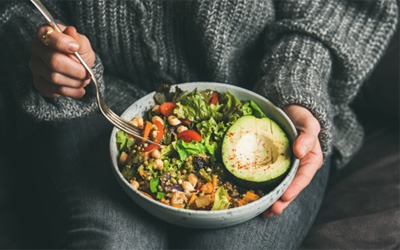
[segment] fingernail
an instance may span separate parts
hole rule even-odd
[[[79,46],[78,44],[74,42],[70,42],[68,45],[68,49],[73,52],[74,52],[78,51],[79,47]]]

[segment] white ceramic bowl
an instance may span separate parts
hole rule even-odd
[[[225,210],[211,211],[202,211],[181,209],[166,205],[145,196],[132,187],[124,178],[119,170],[117,162],[118,156],[118,151],[116,141],[116,134],[118,129],[114,128],[111,135],[110,142],[110,149],[113,171],[116,175],[118,181],[129,196],[138,204],[147,211],[159,218],[170,223],[185,227],[194,228],[221,228],[236,225],[251,219],[260,214],[273,204],[283,193],[291,182],[297,170],[299,161],[295,159],[292,160],[291,168],[285,178],[270,192],[261,198],[253,202],[240,207]],[[178,84],[182,90],[193,90],[196,88],[200,91],[210,89],[218,91],[223,93],[228,91],[237,97],[242,100],[252,100],[257,103],[262,110],[271,118],[280,125],[282,129],[286,132],[292,143],[297,135],[295,127],[283,111],[275,106],[269,101],[263,97],[251,91],[238,87],[226,84],[207,82],[194,82],[188,83]],[[122,115],[125,119],[131,119],[136,116],[141,116],[146,111],[154,106],[153,93],[150,93],[131,105]],[[174,90],[174,85],[171,90]]]

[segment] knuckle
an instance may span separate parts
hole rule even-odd
[[[55,48],[56,48],[60,50],[65,50],[64,47],[65,47],[65,43],[63,39],[57,38],[53,40],[55,41],[54,42]]]

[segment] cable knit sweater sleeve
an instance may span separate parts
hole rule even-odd
[[[87,86],[85,96],[79,99],[75,99],[66,97],[54,98],[45,98],[32,86],[32,75],[28,67],[30,56],[29,48],[38,27],[46,22],[46,21],[29,1],[4,1],[0,6],[0,46],[7,49],[1,51],[0,63],[4,72],[1,84],[5,84],[14,93],[16,101],[22,110],[27,114],[37,120],[55,121],[65,119],[84,116],[98,109],[95,97],[95,91],[93,83]],[[119,86],[119,89],[113,88],[106,92],[107,96],[118,95],[117,101],[108,103],[118,112],[122,112],[126,105],[144,94],[145,92],[134,86],[118,78],[104,74],[104,67],[98,55],[96,58],[93,70],[100,86],[101,92],[104,93],[105,87],[104,82],[112,81],[114,86]],[[62,1],[44,1],[45,5],[61,23],[69,24],[68,20],[64,19],[67,9]]]
[[[306,0],[302,1],[276,1],[276,21],[268,28],[266,40],[268,44],[273,44],[269,49],[262,66],[264,76],[257,86],[257,91],[263,94],[282,107],[291,104],[299,104],[309,109],[319,121],[321,125],[320,140],[325,157],[332,149],[332,144],[341,156],[339,165],[346,161],[348,157],[356,151],[362,140],[362,132],[351,132],[356,131],[362,131],[356,123],[352,113],[349,106],[361,85],[383,53],[389,39],[395,28],[397,17],[397,6],[395,1],[379,1]],[[340,135],[349,136],[351,143],[341,144],[341,138],[336,138]],[[338,133],[337,128],[345,129],[347,133]]]

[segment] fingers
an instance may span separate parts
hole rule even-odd
[[[48,82],[51,82],[56,85],[64,86],[74,88],[81,88],[86,86],[90,81],[90,79],[84,78],[77,79],[75,76],[68,76],[68,74],[69,73],[65,74],[59,72],[53,71],[49,68],[43,62],[33,59],[32,60],[29,64],[30,69],[33,71],[37,72],[37,75],[41,77]]]
[[[78,53],[83,57],[85,62],[87,63],[89,67],[92,67],[94,63],[95,58],[95,54],[94,54],[90,44],[90,42],[87,37],[78,33],[77,32],[75,28],[71,26],[67,26],[63,32],[63,33],[73,38],[78,42],[80,47],[79,48]],[[76,57],[74,55],[73,59],[78,61]]]
[[[281,198],[284,201],[291,201],[298,196],[299,193],[307,186],[308,186],[311,181],[322,164],[322,153],[319,141],[315,146],[301,161],[297,172],[292,182],[284,193]]]
[[[84,87],[85,87],[90,83],[90,79],[86,78],[77,79],[74,77],[69,77],[70,74],[65,75],[56,71],[51,70],[44,62],[39,59],[35,58],[30,59],[29,66],[32,72],[35,72],[33,79],[33,84],[36,89],[43,95],[50,98],[53,98],[61,96],[65,96],[75,98],[81,98],[85,93]]]
[[[83,97],[85,93],[85,89],[83,88],[73,88],[64,86],[56,85],[50,82],[39,76],[34,76],[33,84],[34,86],[43,96],[51,98],[56,98],[61,96],[65,96],[75,98],[79,98]]]
[[[289,205],[310,183],[318,170],[322,164],[322,154],[321,149],[319,141],[312,150],[300,161],[300,165],[296,174],[296,175],[286,191],[283,194],[268,210],[263,213],[263,216],[269,218],[275,215],[280,215]]]
[[[59,53],[56,50],[43,47],[44,46],[33,46],[34,48],[31,53],[33,58],[31,58],[35,61],[30,63],[38,63],[45,64],[49,70],[68,76],[68,77],[80,80],[85,80],[88,78],[87,73],[85,69],[78,61],[73,59],[69,56],[65,54]],[[35,69],[31,66],[31,70]]]
[[[280,215],[286,207],[309,185],[319,168],[321,167],[323,159],[322,158],[322,153],[320,145],[318,140],[314,147],[306,156],[301,159],[299,167],[297,172],[292,182],[277,202],[274,203],[263,215],[267,217],[271,217],[274,214]]]
[[[53,31],[49,25],[43,25],[36,31],[36,37],[32,43],[31,48],[31,57],[29,66],[33,74],[33,85],[40,93],[47,97],[57,97],[61,95],[76,98],[82,97],[85,93],[84,87],[90,82],[90,77],[86,70],[73,53],[77,51],[91,68],[94,64],[95,54],[91,48],[89,40],[85,36],[79,35],[74,27],[59,25],[63,32]]]
[[[317,136],[313,134],[306,130],[305,132],[300,132],[299,136],[296,139],[293,145],[293,149],[294,153],[297,158],[301,159],[307,155],[315,146],[318,142],[319,140]]]
[[[320,129],[320,125],[312,113],[303,107],[295,105],[290,105],[284,109],[293,122],[299,133],[299,135],[296,139],[293,145],[293,150],[296,157],[300,159],[298,170],[292,182],[287,189],[282,195],[279,200],[274,203],[268,210],[262,214],[266,217],[270,217],[275,214],[278,215],[282,213],[287,207],[310,183],[318,170],[322,165],[323,161],[322,152],[318,136]]]
[[[55,31],[48,35],[46,42],[48,46],[58,51],[66,53],[71,53],[75,52],[79,50],[79,45],[77,41],[72,37],[66,34]],[[48,25],[43,25],[36,31],[37,40],[42,41],[43,37],[48,31],[54,29]],[[60,25],[61,30],[65,30],[65,26]]]
[[[293,122],[296,128],[299,132],[299,135],[294,143],[293,148],[294,153],[300,160],[309,152],[313,149],[318,141],[318,135],[320,131],[320,127],[319,123],[310,111],[303,107],[296,105],[290,105],[284,109]]]

